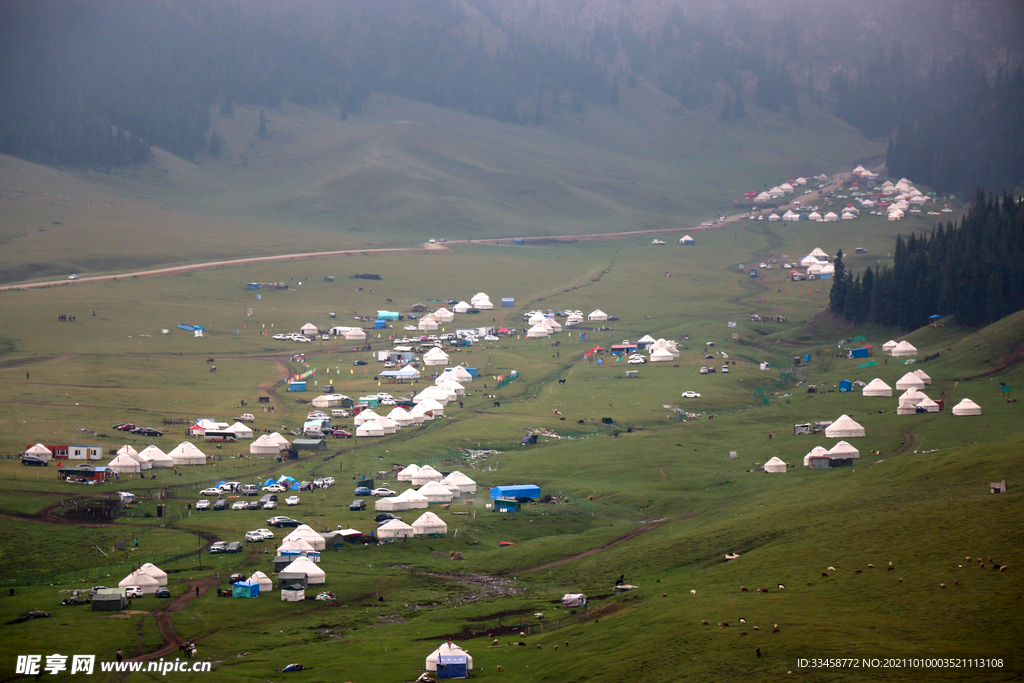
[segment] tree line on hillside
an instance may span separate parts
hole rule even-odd
[[[919,77],[916,66],[897,44],[888,55],[873,56],[861,67],[856,78],[841,73],[833,79],[832,88],[836,97],[837,113],[848,122],[874,137],[891,135],[887,152],[887,165],[891,175],[909,177],[940,192],[961,191],[976,187],[999,189],[1024,185],[1024,139],[1020,134],[1024,127],[1024,68],[1010,69],[1000,66],[991,75],[967,53],[956,58],[932,65]]]
[[[840,251],[834,262],[835,273],[828,310],[856,323],[869,323],[912,330],[927,324],[931,315],[953,316],[958,323],[969,326],[987,325],[1024,308],[1024,201],[1008,193],[1002,197],[988,196],[979,191],[970,210],[958,224],[939,225],[928,235],[897,236],[892,267],[867,268],[861,276],[845,269]]]

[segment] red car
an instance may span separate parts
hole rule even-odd
[[[342,429],[334,429],[330,431],[331,435],[337,438],[352,438],[352,433]]]
[[[113,425],[113,428],[118,430],[125,431],[130,431],[136,428],[136,424],[126,422],[121,424]]]

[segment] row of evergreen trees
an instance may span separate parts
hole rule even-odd
[[[840,251],[835,260],[835,272],[829,305],[830,311],[856,323],[869,323],[912,330],[927,324],[931,315],[954,316],[957,322],[970,326],[987,325],[1024,308],[1024,201],[1008,194],[1001,198],[978,192],[971,209],[959,224],[938,225],[929,236],[911,234],[907,240],[897,237],[892,267],[867,268],[861,276],[845,269]]]

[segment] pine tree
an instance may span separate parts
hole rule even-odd
[[[833,278],[834,282],[830,292],[829,310],[835,314],[845,314],[846,306],[846,296],[848,284],[845,267],[842,260],[843,252],[839,250],[833,262],[834,270]]]

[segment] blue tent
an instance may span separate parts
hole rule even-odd
[[[259,596],[260,590],[259,582],[250,582],[240,581],[233,584],[232,597],[239,598],[254,598]]]
[[[263,486],[269,486],[275,484],[276,482],[277,481],[272,478],[268,478],[263,484]]]
[[[502,486],[495,486],[490,491],[490,499],[507,498],[528,498],[535,499],[540,497],[541,493],[540,487],[536,485],[506,485]]]
[[[219,487],[225,484],[226,482],[222,480],[219,482],[218,482],[216,486]]]

